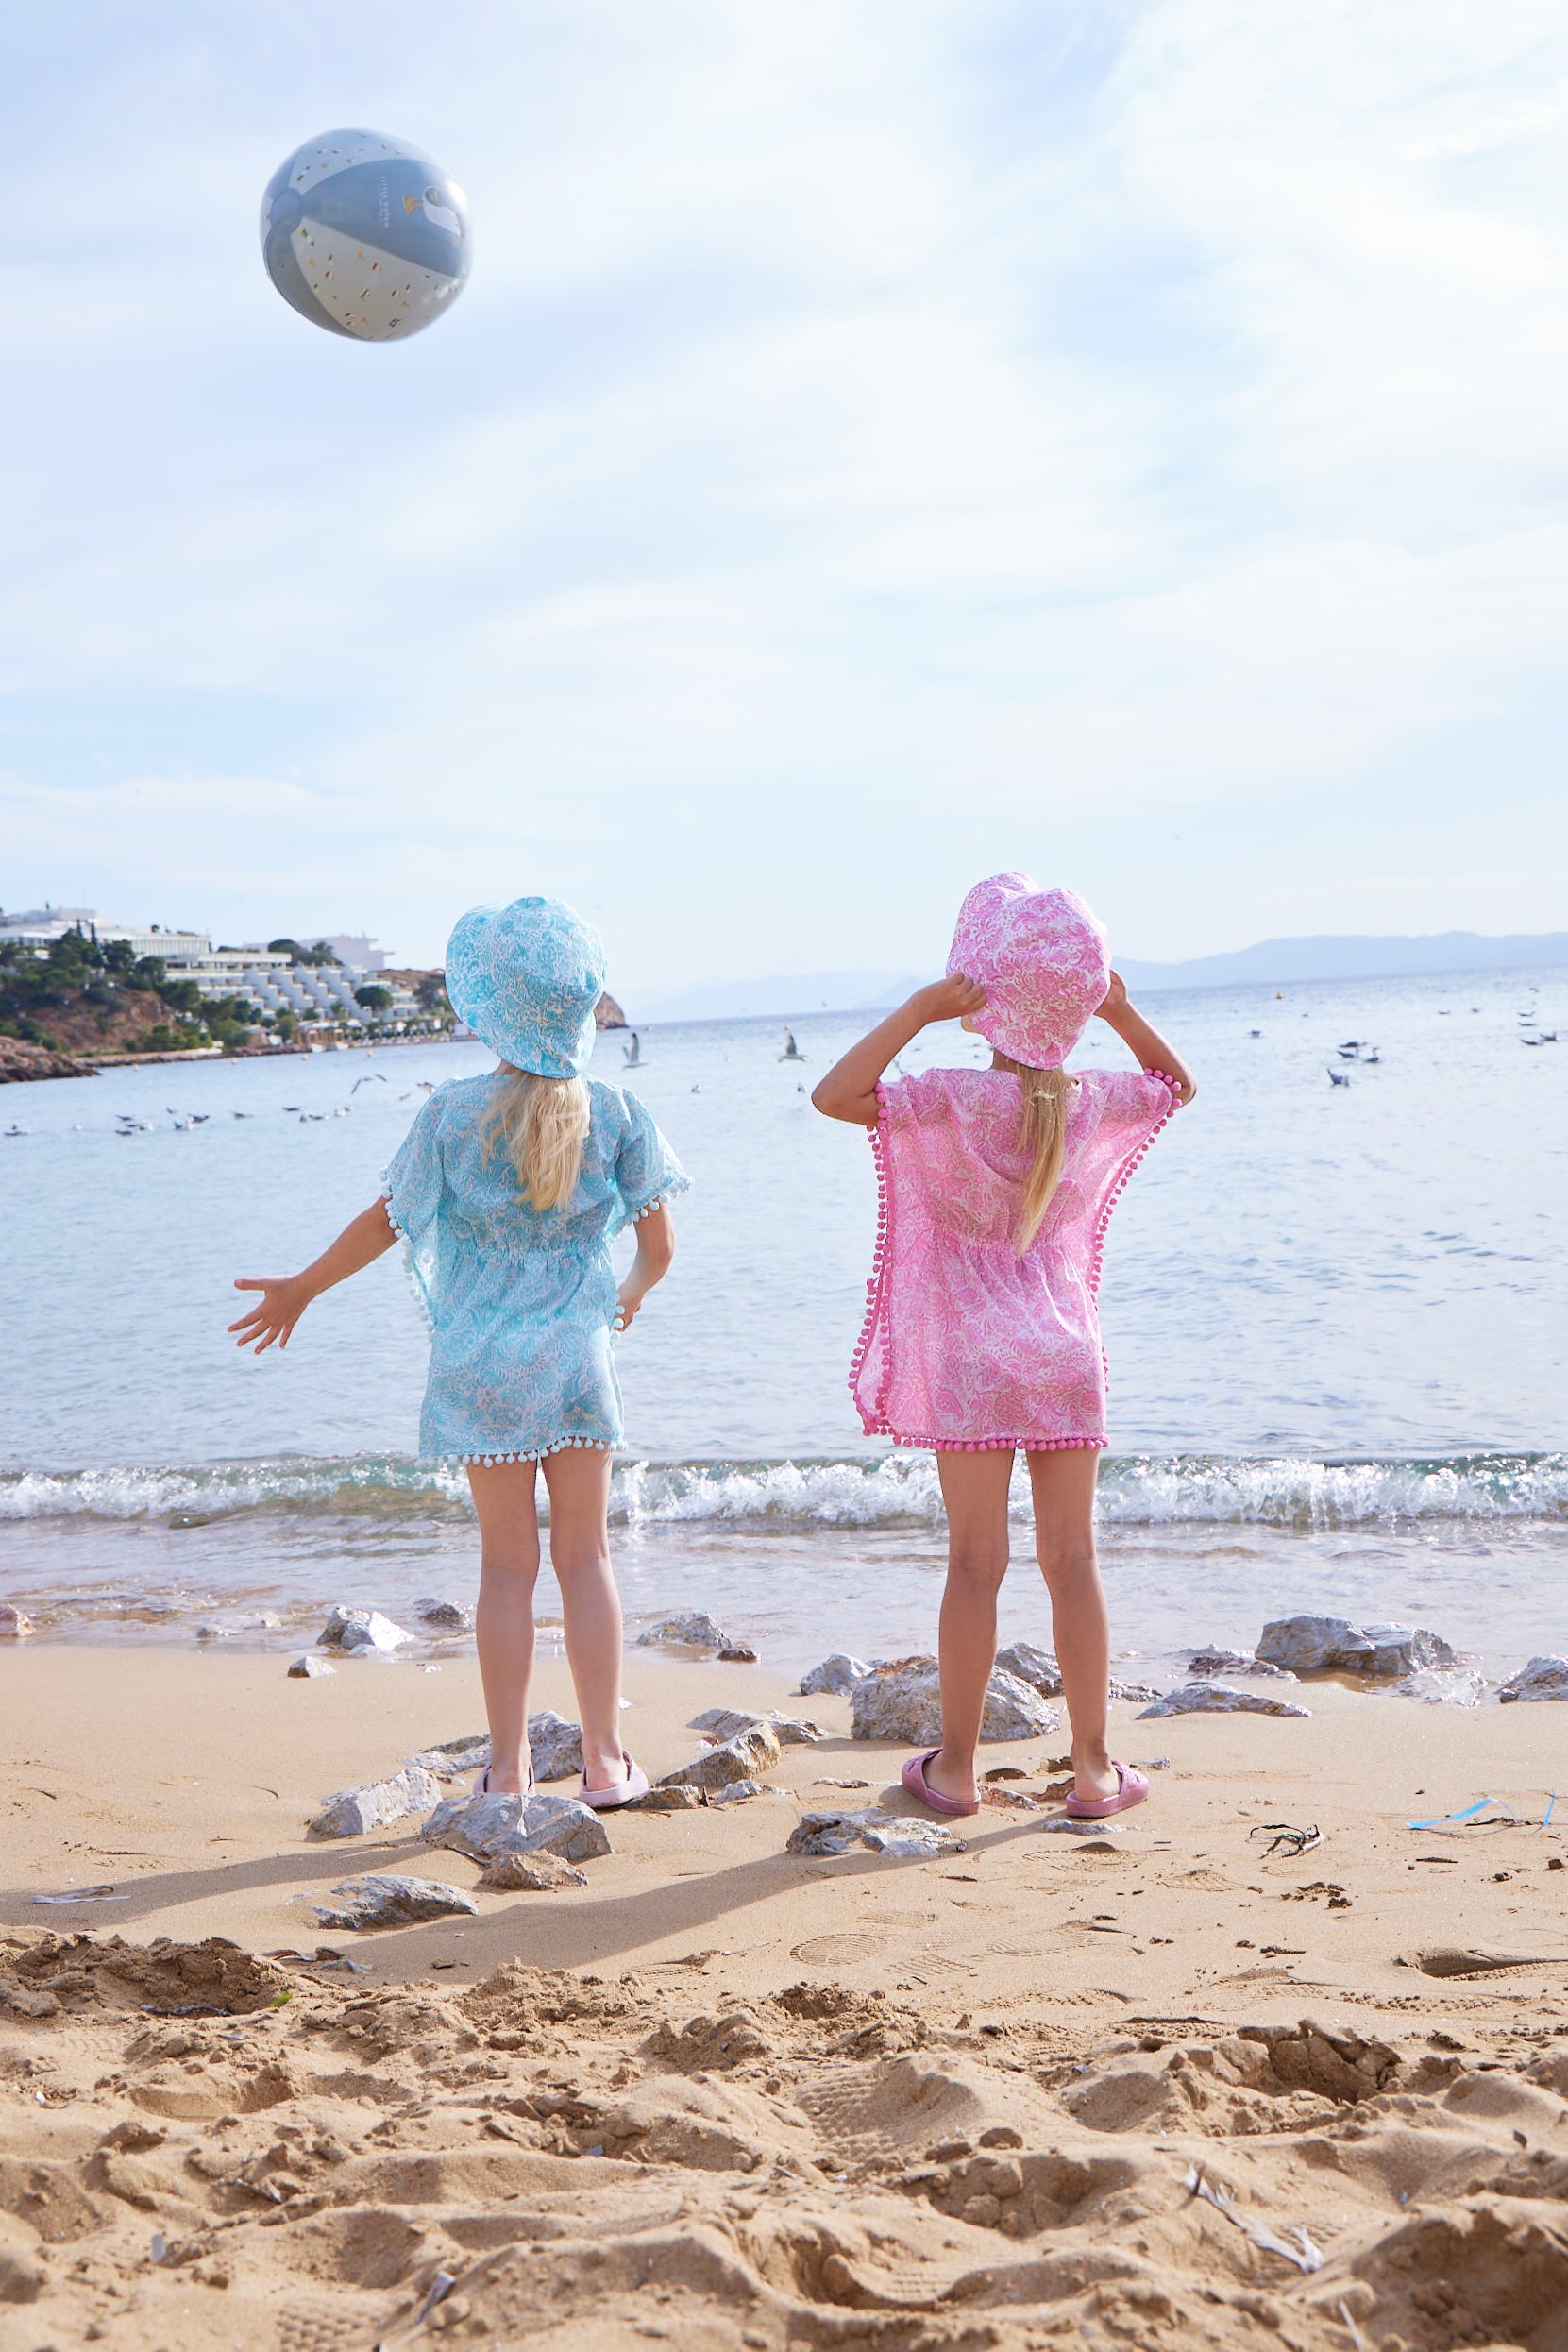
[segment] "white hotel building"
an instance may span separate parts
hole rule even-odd
[[[240,994],[274,1015],[287,1010],[303,1026],[369,1025],[374,1019],[404,1026],[425,1019],[410,990],[383,979],[387,956],[373,939],[361,935],[343,935],[322,940],[339,958],[338,966],[293,966],[287,954],[257,945],[214,947],[208,934],[110,921],[90,907],[48,906],[0,916],[0,942],[44,951],[74,928],[104,944],[124,941],[139,956],[160,956],[170,973],[193,980],[208,1000]],[[368,1014],[356,1000],[354,990],[368,982],[390,988],[394,1005],[384,1015]]]

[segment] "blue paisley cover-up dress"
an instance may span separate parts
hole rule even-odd
[[[499,1078],[495,1074],[447,1083],[430,1097],[387,1171],[383,1188],[390,1220],[405,1246],[411,1278],[431,1328],[431,1359],[421,1417],[420,1455],[427,1462],[531,1460],[570,1446],[616,1447],[623,1439],[621,1394],[612,1350],[617,1292],[610,1244],[629,1224],[687,1187],[688,1180],[646,1108],[630,1092],[589,1077],[591,1119],[577,1192],[565,1208],[537,1211],[521,1195],[514,1165],[503,1143],[487,1153],[481,1126]]]

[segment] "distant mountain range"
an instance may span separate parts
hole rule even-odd
[[[1486,936],[1455,931],[1427,936],[1324,936],[1269,940],[1249,948],[1174,963],[1156,963],[1129,959],[1118,965],[1130,987],[1143,990],[1449,973],[1568,964],[1568,931],[1543,935]]]
[[[1489,936],[1454,931],[1415,937],[1370,935],[1324,936],[1269,940],[1245,949],[1169,964],[1119,958],[1119,968],[1132,989],[1142,991],[1518,969],[1568,964],[1568,930],[1541,935]],[[697,985],[675,990],[652,990],[634,999],[630,1018],[646,1023],[770,1017],[785,1021],[822,1011],[876,1010],[897,1004],[929,973],[834,972]]]

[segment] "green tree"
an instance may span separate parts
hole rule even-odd
[[[363,1009],[379,1013],[389,1011],[394,1006],[393,990],[378,983],[366,983],[354,990],[355,1000]]]

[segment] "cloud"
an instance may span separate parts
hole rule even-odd
[[[107,8],[34,42],[34,105],[10,124],[24,213],[0,276],[21,358],[1,396],[11,561],[0,591],[0,675],[27,704],[10,898],[62,893],[60,860],[108,902],[166,887],[232,937],[351,912],[430,956],[452,914],[507,872],[580,895],[650,984],[816,964],[907,962],[977,860],[1093,873],[1140,953],[1179,956],[1284,929],[1547,925],[1561,699],[1552,628],[1568,567],[1558,449],[1567,371],[1560,146],[1568,41],[1543,4],[1488,15],[1380,0],[1283,15],[1221,0],[1105,8],[835,0],[786,12],[721,0],[479,9],[432,54],[425,13],[389,0],[369,54],[359,11],[288,7],[222,31],[164,6],[126,35]],[[396,352],[314,336],[266,287],[253,248],[255,191],[290,142],[337,117],[417,134],[466,182],[477,226],[475,280],[449,320]],[[1378,846],[1356,882],[1308,846],[1341,805]],[[1529,846],[1478,867],[1462,812],[1477,788]],[[1401,865],[1413,812],[1454,811],[1433,855]],[[68,750],[83,702],[97,711],[103,775]]]

